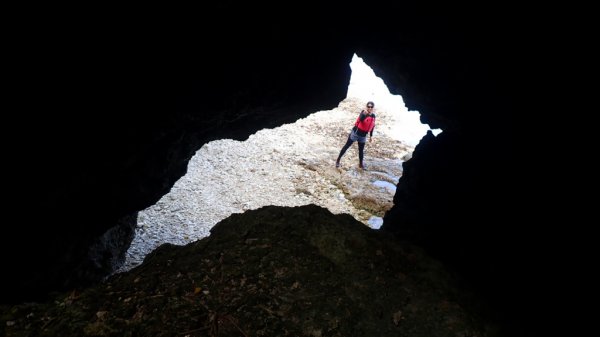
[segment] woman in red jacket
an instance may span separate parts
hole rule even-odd
[[[358,141],[359,155],[359,167],[362,169],[367,169],[363,163],[365,142],[366,143],[366,135],[369,134],[369,141],[372,142],[373,128],[374,130],[376,115],[373,113],[374,105],[373,101],[369,101],[366,106],[366,110],[361,111],[352,130],[349,135],[346,143],[342,148],[336,161],[336,168],[339,168],[341,158],[354,141]]]

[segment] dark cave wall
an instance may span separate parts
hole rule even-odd
[[[65,18],[74,25],[50,24],[31,32],[29,40],[18,41],[24,53],[15,57],[16,64],[22,65],[22,73],[15,74],[14,81],[27,90],[16,91],[26,113],[14,112],[14,124],[23,127],[4,136],[12,147],[7,156],[16,164],[8,167],[10,202],[8,209],[15,216],[12,224],[2,229],[2,263],[10,277],[1,291],[1,301],[36,298],[50,291],[98,281],[121,259],[128,246],[135,223],[136,212],[154,204],[185,173],[187,162],[205,142],[223,138],[244,139],[258,130],[292,122],[312,111],[331,109],[345,98],[353,52],[343,41],[324,33],[322,24],[300,30],[295,29],[297,22],[289,18],[263,20],[261,24],[253,24],[255,18],[239,12],[238,17],[227,17],[240,28],[236,34],[215,35],[213,23],[195,20],[166,27],[149,25],[142,32],[138,31],[139,20],[127,21],[108,27],[102,21],[78,22]]]
[[[441,7],[428,11],[420,7],[414,10],[428,13],[407,20],[400,30],[389,29],[379,34],[372,32],[358,51],[364,59],[385,82],[392,93],[401,94],[408,109],[421,111],[421,121],[444,131],[436,137],[429,132],[416,148],[411,160],[403,164],[404,170],[394,197],[394,207],[385,215],[382,230],[393,233],[399,238],[417,243],[438,259],[443,261],[465,277],[465,281],[482,293],[496,306],[506,308],[515,316],[525,316],[525,310],[537,301],[528,291],[533,284],[525,280],[531,278],[528,243],[534,230],[517,224],[514,217],[515,195],[512,126],[516,102],[510,93],[518,76],[511,37],[491,14],[478,13],[468,18],[458,15],[447,15],[456,12],[447,7],[448,13],[444,14]],[[528,304],[514,308],[517,301]]]
[[[258,13],[205,11],[201,14],[215,16],[234,33],[197,18],[177,20],[174,25],[159,25],[143,19],[115,21],[108,27],[99,20],[64,21],[24,33],[30,38],[16,42],[23,48],[13,61],[23,70],[14,77],[15,98],[25,103],[11,114],[19,128],[5,134],[11,160],[7,181],[11,197],[7,212],[17,216],[2,229],[2,263],[9,276],[0,296],[1,302],[40,297],[49,291],[98,281],[120,258],[132,233],[136,212],[155,203],[186,170],[187,161],[206,142],[222,138],[244,139],[257,130],[297,120],[313,111],[334,108],[345,96],[350,75],[349,61],[355,51],[384,79],[393,93],[402,95],[409,109],[420,110],[424,121],[447,130],[438,138],[428,136],[407,165],[396,195],[394,209],[387,214],[383,229],[420,243],[466,269],[478,267],[483,260],[500,266],[499,257],[489,250],[510,235],[495,237],[509,205],[499,195],[508,189],[508,175],[501,167],[510,144],[509,122],[510,104],[503,90],[509,67],[502,48],[504,39],[484,17],[453,17],[398,3],[365,22],[368,11],[297,9],[295,16]],[[480,31],[490,31],[484,41],[474,38]],[[471,254],[480,254],[477,261],[467,258]]]

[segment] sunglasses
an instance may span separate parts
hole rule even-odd
[[[373,106],[367,106],[367,108],[373,108]]]

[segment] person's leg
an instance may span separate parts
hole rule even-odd
[[[336,161],[336,167],[339,167],[340,163],[340,161],[342,157],[350,146],[352,145],[353,141],[352,139],[351,141],[351,137],[348,137],[346,144],[343,146]]]
[[[364,168],[363,161],[364,155],[364,151],[365,143],[363,142],[358,142],[359,154],[359,166],[360,168]]]

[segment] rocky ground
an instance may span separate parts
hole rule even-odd
[[[413,148],[394,137],[400,118],[397,111],[386,111],[384,107],[376,106],[375,111],[377,122],[372,142],[365,146],[365,157],[366,171],[358,169],[358,150],[356,142],[346,153],[339,169],[335,169],[335,161],[359,112],[364,108],[366,101],[350,98],[341,102],[338,107],[332,110],[316,112],[301,120],[273,129],[261,130],[244,141],[224,140],[213,141],[203,146],[190,161],[187,172],[159,202],[140,213],[135,238],[127,254],[126,260],[119,272],[128,270],[142,262],[144,257],[163,243],[183,245],[207,236],[211,228],[218,222],[232,214],[271,205],[281,206],[318,205],[326,208],[335,214],[347,213],[370,228],[378,228],[381,224],[383,215],[391,206],[397,182],[402,173],[402,162],[410,158]]]
[[[11,306],[0,306],[0,336],[14,337],[37,336],[223,336],[308,336],[313,337],[336,336],[426,336],[430,337],[499,336],[499,328],[486,317],[485,312],[472,294],[459,286],[455,277],[416,247],[399,241],[386,232],[371,229],[347,214],[335,215],[320,206],[308,205],[295,207],[267,206],[228,217],[213,227],[209,236],[184,246],[164,244],[147,256],[142,265],[127,272],[117,274],[98,285],[54,295],[44,303],[27,303]]]

